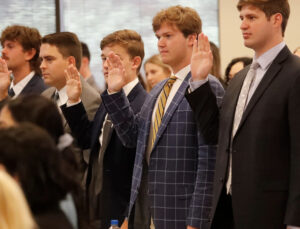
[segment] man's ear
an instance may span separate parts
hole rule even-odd
[[[141,57],[139,56],[135,56],[134,58],[133,56],[132,63],[133,61],[132,68],[137,69],[139,68],[142,62]]]
[[[74,56],[69,56],[68,58],[67,56],[69,66],[71,64],[73,64],[76,68],[76,61]]]
[[[24,51],[25,55],[25,59],[26,61],[30,61],[35,55],[36,53],[36,49],[32,48],[32,49]]]
[[[189,46],[193,46],[195,38],[196,40],[197,38],[197,34],[193,33],[195,34],[192,34],[188,35],[187,40],[188,38],[188,44]]]
[[[271,16],[274,27],[275,26],[279,28],[281,28],[282,22],[283,22],[283,18],[281,13],[277,13]]]

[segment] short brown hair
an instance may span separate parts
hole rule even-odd
[[[152,25],[154,32],[155,32],[160,28],[163,23],[174,25],[182,32],[185,37],[192,34],[200,34],[202,30],[202,23],[200,17],[197,12],[193,9],[189,7],[185,7],[178,5],[176,6],[172,6],[166,9],[164,9],[157,13],[155,17],[153,18]]]
[[[279,13],[282,15],[283,19],[281,27],[282,29],[282,35],[284,36],[285,31],[289,17],[290,13],[290,7],[288,1],[289,0],[239,0],[237,7],[239,11],[241,10],[243,6],[248,5],[252,5],[258,8],[265,13],[266,16],[269,20],[272,15]]]
[[[138,56],[141,58],[141,62],[143,61],[144,55],[144,44],[141,37],[136,31],[124,29],[125,30],[119,30],[107,35],[101,40],[100,45],[101,50],[108,46],[119,45],[126,49],[131,58],[135,58],[133,57]],[[138,71],[140,70],[141,64],[137,70]]]
[[[65,59],[66,58],[72,55],[75,59],[76,63],[76,68],[80,70],[82,54],[82,49],[81,44],[76,34],[69,32],[58,32],[56,33],[48,34],[42,38],[42,44],[48,44],[56,46],[59,51]]]
[[[29,51],[33,49],[37,50],[34,56],[30,61],[30,68],[39,74],[41,73],[40,68],[40,61],[39,56],[41,40],[41,36],[38,30],[35,28],[19,25],[13,25],[6,27],[3,31],[1,35],[1,44],[3,48],[3,46],[5,41],[16,41],[20,43],[23,48],[24,51]]]

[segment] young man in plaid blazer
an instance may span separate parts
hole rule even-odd
[[[116,130],[125,146],[137,147],[133,175],[129,215],[142,185],[142,181],[147,180],[146,194],[148,194],[150,211],[156,229],[187,229],[201,228],[207,219],[211,205],[212,185],[214,173],[215,157],[215,146],[207,144],[205,134],[198,132],[193,112],[184,96],[189,86],[190,72],[190,65],[194,42],[201,31],[201,20],[196,11],[188,7],[174,6],[161,11],[153,18],[153,29],[158,39],[158,46],[163,62],[171,66],[173,74],[172,79],[162,81],[150,92],[139,114],[135,116],[122,89],[126,83],[127,79],[122,62],[116,54],[110,52],[109,59],[108,90],[102,94],[103,104],[110,115]],[[219,103],[224,92],[219,82],[213,77],[209,76],[209,81],[216,95]],[[202,72],[207,75],[210,70]],[[203,62],[205,67],[206,60],[204,57]]]

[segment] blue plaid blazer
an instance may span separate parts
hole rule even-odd
[[[188,225],[200,228],[207,221],[212,202],[212,190],[215,165],[215,158],[216,146],[206,145],[197,127],[193,112],[185,97],[186,90],[189,86],[188,81],[190,77],[190,72],[185,78],[168,108],[165,113],[154,144],[151,154],[148,172],[148,190],[151,212],[156,229],[184,229]],[[151,124],[152,115],[155,103],[166,81],[165,79],[149,93],[139,114],[135,116],[123,91],[110,95],[103,93],[102,96],[103,103],[113,122],[116,130],[123,144],[128,147],[137,147],[134,167],[129,210],[129,215],[135,202],[138,192],[141,180],[143,166],[143,162],[145,158]],[[224,93],[223,88],[216,78],[210,76],[209,80],[212,89],[215,93],[218,100],[220,101]]]

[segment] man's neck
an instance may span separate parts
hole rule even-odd
[[[283,41],[283,38],[281,37],[276,38],[278,39],[273,39],[273,41],[268,42],[264,47],[256,50],[253,51],[255,51],[255,55],[257,58],[264,54],[265,53],[269,50],[271,49]]]
[[[23,66],[12,70],[14,78],[13,81],[14,85],[15,85],[27,76],[31,71],[30,66]]]

